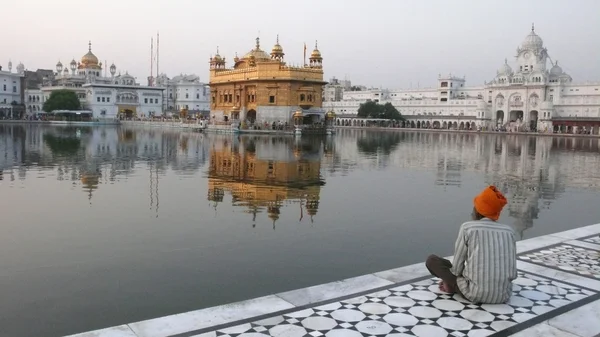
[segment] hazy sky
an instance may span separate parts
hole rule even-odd
[[[0,52],[0,64],[6,67],[9,57],[15,66],[21,60],[30,71],[39,68],[54,69],[58,59],[67,64],[73,58],[79,60],[87,51],[88,40],[92,41],[94,54],[102,61],[114,62],[120,71],[127,70],[144,84],[150,72],[150,38],[160,32],[160,70],[171,77],[180,73],[197,73],[203,81],[208,81],[208,59],[219,45],[221,55],[231,60],[237,51],[240,56],[252,48],[259,31],[263,50],[270,52],[278,33],[288,63],[302,64],[303,42],[307,43],[309,54],[317,39],[324,58],[325,77],[349,78],[355,84],[401,88],[435,85],[439,73],[466,76],[468,85],[477,85],[492,79],[505,58],[513,62],[516,48],[530,31],[533,22],[551,56],[577,81],[600,81],[600,24],[598,20],[600,0],[520,0],[486,1],[402,0],[355,1],[305,0],[300,1],[270,0],[234,0],[224,1],[190,0],[153,1],[143,0],[25,0],[5,1],[1,3],[4,30]]]

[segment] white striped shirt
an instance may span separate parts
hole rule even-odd
[[[517,277],[516,260],[516,242],[514,230],[509,226],[485,218],[477,221],[466,222],[460,228],[459,234],[455,244],[455,252],[452,270],[453,274],[457,276],[457,285],[464,297],[475,303],[486,303],[490,304],[507,302],[512,293],[512,281]]]

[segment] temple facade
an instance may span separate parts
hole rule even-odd
[[[323,59],[316,43],[314,49],[310,55],[308,63],[301,66],[291,66],[285,62],[283,49],[278,40],[269,54],[261,49],[260,41],[257,37],[255,47],[242,57],[234,57],[232,67],[227,66],[226,59],[217,54],[210,58],[210,120],[217,123],[238,121],[242,124],[252,125],[256,123],[292,123],[292,115],[299,111],[303,114],[306,122],[316,122],[324,119],[325,115],[322,105],[323,79]]]
[[[447,75],[439,75],[436,86],[431,88],[396,90],[374,89],[363,91],[344,91],[342,101],[324,103],[326,107],[334,111],[338,117],[337,125],[361,125],[362,121],[354,118],[361,103],[369,100],[381,103],[391,102],[410,123],[409,127],[426,128],[457,129],[496,128],[517,131],[561,132],[566,133],[584,132],[598,134],[600,130],[600,83],[575,83],[570,75],[561,68],[557,60],[552,58],[542,39],[532,27],[530,32],[516,49],[516,55],[513,62],[506,58],[497,71],[494,78],[480,86],[468,86],[463,76]]]

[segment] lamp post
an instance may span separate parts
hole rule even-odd
[[[335,113],[331,110],[328,112],[327,112],[325,117],[326,121],[326,134],[329,135],[333,134],[334,133],[334,129]]]
[[[303,114],[301,110],[297,110],[293,115],[294,122],[295,128],[295,132],[293,133],[298,136],[302,134],[302,129],[301,125],[302,125]]]

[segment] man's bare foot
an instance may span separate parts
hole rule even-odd
[[[445,282],[441,281],[440,280],[439,287],[440,291],[447,293],[453,293],[452,289],[450,289],[450,288]]]

